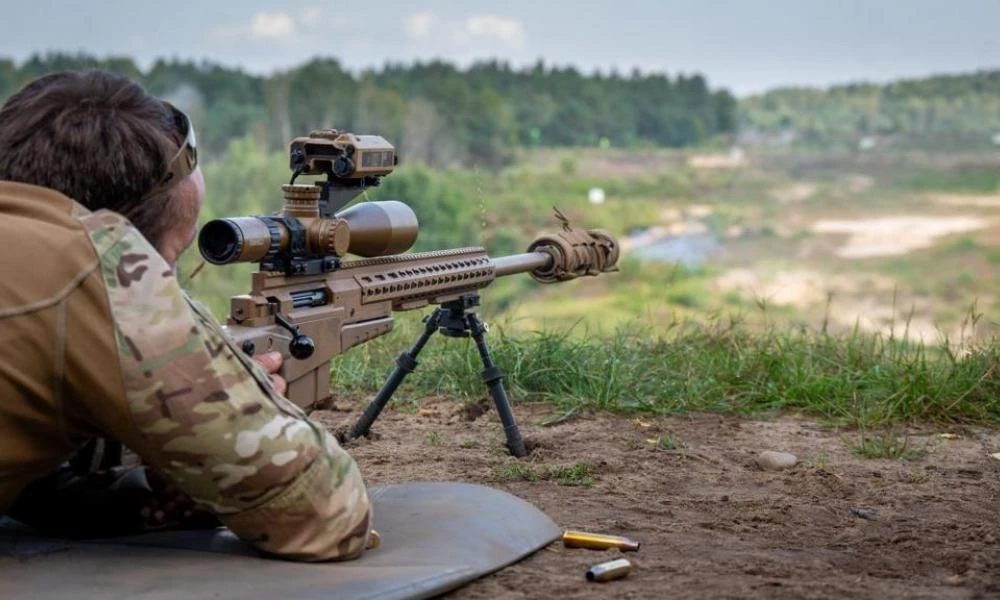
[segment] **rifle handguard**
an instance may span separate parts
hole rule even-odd
[[[542,235],[529,246],[528,252],[543,252],[551,256],[552,262],[546,267],[537,269],[531,272],[532,277],[543,284],[569,280],[582,276],[595,276],[601,273],[618,271],[617,262],[619,258],[619,248],[614,238],[605,230],[576,230],[568,229],[558,233]]]

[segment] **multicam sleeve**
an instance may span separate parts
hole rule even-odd
[[[275,392],[266,373],[235,348],[210,315],[187,298],[168,266],[141,235],[114,213],[96,213],[90,220],[91,237],[99,254],[115,327],[125,389],[125,406],[137,431],[122,438],[141,440],[137,452],[202,506],[216,513],[238,536],[266,552],[295,560],[326,560],[352,558],[363,552],[370,529],[371,506],[357,465],[324,428],[311,420],[296,406]]]

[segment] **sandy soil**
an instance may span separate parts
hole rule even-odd
[[[452,593],[452,598],[844,598],[1000,598],[1000,522],[996,517],[1000,462],[988,455],[1000,451],[1000,432],[968,429],[910,431],[909,446],[923,452],[914,460],[861,459],[846,446],[857,434],[829,429],[803,419],[786,417],[766,422],[714,415],[633,419],[603,415],[579,415],[545,428],[538,424],[553,415],[551,408],[531,406],[514,407],[533,453],[523,462],[542,477],[537,481],[513,480],[496,415],[483,404],[470,405],[430,399],[406,410],[387,411],[375,425],[373,438],[347,444],[371,484],[426,480],[470,481],[502,488],[536,504],[564,527],[631,536],[644,544],[639,552],[628,555],[635,567],[628,579],[602,584],[585,582],[586,567],[616,557],[616,551],[569,550],[555,544],[522,562]],[[801,462],[789,471],[765,472],[756,465],[756,454],[765,449],[794,452]],[[584,464],[594,479],[592,485],[568,486],[546,475],[551,467]],[[332,428],[354,421],[360,404],[343,402],[337,410],[313,413]],[[667,435],[681,446],[667,450],[656,441]],[[871,519],[858,517],[852,509],[875,511]]]
[[[816,192],[818,188],[815,184],[807,182],[797,182],[782,188],[772,190],[771,195],[779,204],[786,204],[802,202],[812,197]]]
[[[748,163],[746,155],[744,151],[738,148],[732,148],[729,152],[721,153],[693,155],[689,157],[688,164],[692,167],[699,169],[732,169],[745,167]]]
[[[995,208],[1000,207],[1000,194],[996,195],[980,195],[958,194],[935,194],[930,196],[930,199],[933,203],[945,206],[962,207]]]
[[[902,215],[889,217],[873,217],[855,220],[822,219],[813,224],[812,231],[818,233],[847,235],[846,243],[834,252],[842,258],[853,259],[905,255],[915,250],[933,246],[938,238],[948,235],[971,232],[986,227],[988,223],[985,219],[973,216],[935,216]]]

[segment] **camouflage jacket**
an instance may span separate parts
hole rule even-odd
[[[49,473],[87,439],[97,435],[120,440],[244,539],[266,552],[298,560],[324,560],[355,557],[363,551],[370,528],[370,503],[356,464],[323,427],[309,420],[300,409],[275,392],[266,373],[234,347],[208,312],[185,296],[168,264],[125,218],[111,211],[90,212],[59,193],[37,187],[0,181],[0,238],[13,252],[0,253],[0,514],[28,483]]]

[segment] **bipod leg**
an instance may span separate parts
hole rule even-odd
[[[396,366],[365,411],[348,433],[344,437],[346,441],[367,435],[372,425],[385,407],[395,391],[408,374],[412,373],[418,365],[417,357],[431,336],[438,329],[442,309],[438,308],[425,319],[425,329],[410,350],[399,355],[396,360]]]
[[[468,313],[466,317],[468,328],[475,342],[484,367],[482,377],[492,396],[499,416],[503,426],[508,448],[512,455],[519,458],[528,455],[511,407],[503,383],[503,372],[493,362],[486,343],[484,334],[487,328],[475,313]]]

